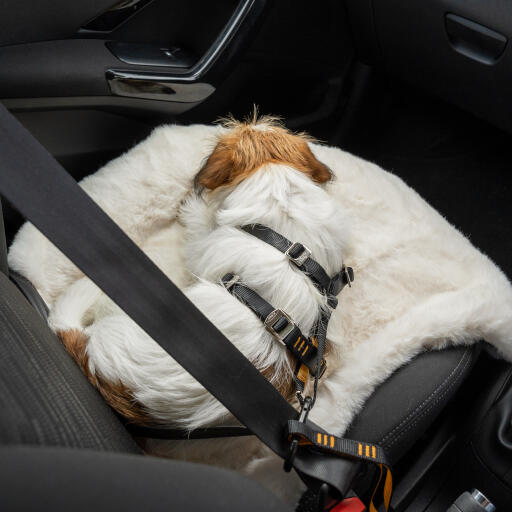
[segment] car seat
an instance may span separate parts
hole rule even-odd
[[[44,319],[45,310],[35,288],[23,278],[9,273],[3,220],[0,215],[0,401],[2,412],[0,416],[0,451],[2,455],[1,475],[4,489],[1,500],[5,509],[30,510],[45,508],[58,511],[71,507],[75,510],[86,510],[93,501],[97,511],[114,509],[139,510],[144,502],[147,510],[232,510],[242,506],[247,510],[287,510],[286,506],[257,484],[235,473],[206,466],[145,457],[119,419],[82,374]],[[397,371],[375,391],[353,422],[345,436],[379,444],[386,448],[392,463],[398,462],[438,416],[468,375],[479,354],[479,345],[423,353]],[[372,475],[362,476],[360,463],[346,460],[346,481],[364,487]]]

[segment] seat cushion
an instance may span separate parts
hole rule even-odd
[[[375,443],[385,448],[389,458],[394,463],[405,453],[431,424],[454,395],[471,370],[480,352],[479,344],[469,346],[455,347],[437,351],[429,351],[421,354],[399,369],[373,393],[346,433],[346,437]]]
[[[136,453],[140,452],[119,420],[81,373],[44,321],[7,277],[0,273],[0,404],[3,412],[0,418],[0,443],[50,445]],[[470,346],[423,353],[398,370],[374,392],[347,432],[346,437],[377,443],[385,447],[392,462],[396,462],[420,436],[447,404],[470,371],[479,353],[479,346]],[[347,460],[347,472],[351,475],[353,463]]]
[[[0,272],[0,411],[0,444],[24,444],[86,448],[104,451],[114,451],[138,453],[138,448],[119,420],[94,388],[87,381],[55,335],[16,287],[4,274]]]
[[[165,512],[176,511],[199,512],[243,511],[248,512],[292,512],[268,491],[252,481],[234,472],[203,465],[130,455],[58,448],[28,447],[0,447],[2,494],[0,498],[0,510],[34,511],[49,510],[56,512],[90,512],[109,512],[121,510],[125,512]]]

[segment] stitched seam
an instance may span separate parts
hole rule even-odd
[[[88,437],[97,443],[104,449],[109,449],[109,444],[105,442],[106,436],[99,429],[97,424],[92,418],[90,413],[84,406],[82,402],[72,386],[68,386],[65,392],[61,389],[59,393],[59,398],[69,401],[72,398],[74,406],[80,411],[80,416],[79,421],[81,422],[80,429],[84,423],[89,427]],[[69,428],[73,425],[69,422],[70,418],[67,414],[63,414],[62,406],[60,404],[56,409],[51,402],[47,402],[46,408],[54,416],[58,415],[61,422],[67,425],[67,430],[59,429],[57,423],[58,433],[61,440],[65,441],[66,446],[83,446],[79,436],[76,432],[70,439],[69,435],[75,429]],[[25,333],[32,341],[37,346],[41,346],[42,342],[34,333],[29,323],[26,322],[17,304],[5,301],[1,305],[2,309],[12,314],[23,328]],[[48,360],[52,366],[52,371],[57,371],[63,376],[65,376],[58,367],[58,363],[49,356]],[[66,437],[63,440],[62,436]]]
[[[394,438],[390,441],[389,446],[395,443],[397,439],[401,437],[404,433],[411,429],[414,425],[418,423],[418,420],[435,407],[443,398],[455,385],[460,379],[468,365],[470,361],[470,357],[466,357],[466,353],[460,360],[461,364],[464,360],[464,365],[462,369],[448,385],[443,389],[441,395],[440,393],[432,403],[432,400],[434,396],[432,393],[428,399],[430,403],[428,407],[424,409],[421,413],[416,416],[411,423]],[[436,393],[441,388],[437,387]]]
[[[418,423],[418,421],[437,405],[448,393],[455,385],[459,381],[470,361],[470,358],[468,357],[461,372],[457,376],[443,391],[436,399],[435,401],[430,404],[428,408],[424,409],[421,413],[416,416],[412,422],[386,445],[387,448],[391,447],[394,443],[414,426]],[[461,358],[461,362],[462,360],[465,358]]]
[[[491,407],[497,403],[500,399],[504,391],[512,380],[512,370],[510,369],[509,368],[508,373],[508,374],[504,382],[503,382],[495,396],[495,397],[491,405]]]
[[[445,379],[429,396],[410,413],[396,426],[382,438],[378,442],[383,443],[404,425],[420,411],[424,407],[433,400],[436,395],[445,387],[450,380],[454,379],[456,380],[458,376],[456,373],[461,365],[465,362],[463,370],[465,368],[470,358],[469,356],[469,352],[465,352],[455,368],[452,371]],[[468,361],[464,361],[467,359]]]
[[[424,415],[435,407],[450,390],[455,385],[462,375],[462,371],[455,380],[453,380],[448,387],[444,390],[442,394],[438,396],[436,400],[426,409],[420,414],[403,430],[388,444],[386,445],[389,449],[395,442],[407,432],[414,426],[418,423],[418,422]],[[464,369],[469,365],[469,358],[463,368]]]
[[[421,409],[430,402],[439,391],[443,389],[446,384],[453,378],[455,373],[459,370],[459,368],[463,363],[467,356],[467,353],[465,352],[462,357],[457,364],[457,365],[452,371],[438,387],[420,404],[412,411],[396,426],[380,440],[381,443],[391,436],[412,418]]]

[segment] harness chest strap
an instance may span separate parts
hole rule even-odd
[[[280,310],[275,308],[264,299],[257,292],[239,282],[239,276],[229,273],[222,277],[221,281],[224,286],[229,292],[258,316],[263,322],[265,326],[272,334],[277,339],[284,345],[299,362],[307,367],[308,371],[315,375],[317,370],[318,343],[313,339],[305,336],[298,327],[287,314]],[[322,358],[321,362],[320,373],[325,369],[325,360]]]
[[[289,455],[285,462],[285,471],[289,471],[299,446],[306,446],[333,455],[366,461],[378,465],[380,471],[378,481],[374,489],[369,506],[369,512],[378,512],[373,501],[385,473],[384,483],[382,487],[383,501],[387,512],[390,503],[392,491],[392,474],[383,449],[377,445],[341,438],[319,430],[314,430],[306,421],[309,412],[314,403],[314,398],[307,397],[302,404],[302,410],[298,420],[288,420],[287,434],[290,445]],[[330,278],[321,265],[311,257],[311,251],[301,243],[293,243],[285,237],[268,227],[260,224],[244,225],[241,229],[274,247],[286,255],[306,276],[310,278],[320,292],[326,296],[329,308],[322,311],[308,339],[315,348],[315,354],[323,355],[326,339],[327,327],[331,314],[331,309],[335,309],[338,304],[337,296],[346,284],[350,285],[354,278],[353,268],[343,266],[340,272]],[[225,275],[222,279],[224,285],[229,291],[258,315],[276,338],[282,340],[278,333],[289,325],[294,325],[289,316],[280,310],[276,310],[254,291],[239,282],[240,277],[231,273]],[[309,376],[308,368],[299,356],[294,376],[298,389],[303,390]],[[319,376],[312,372],[315,377],[315,393]],[[325,361],[322,357],[322,374],[325,369]],[[296,344],[300,342],[303,347],[302,336],[297,339]]]
[[[347,283],[350,287],[350,284],[354,279],[353,268],[343,266],[340,272],[331,278],[320,264],[311,257],[311,251],[305,246],[299,242],[292,242],[282,235],[268,227],[258,223],[241,226],[242,230],[268,244],[283,253],[298,267],[309,277],[321,292],[329,297],[336,297]],[[337,304],[337,300],[335,304],[328,304],[334,309]]]
[[[275,248],[286,255],[291,262],[311,280],[320,293],[325,296],[328,308],[323,309],[313,327],[308,337],[303,336],[298,329],[294,330],[291,326],[296,326],[291,319],[285,312],[275,309],[251,289],[239,284],[239,277],[231,273],[222,278],[223,283],[228,290],[242,302],[255,312],[265,324],[266,328],[281,342],[286,339],[284,343],[298,361],[293,376],[298,391],[302,393],[311,373],[315,378],[315,396],[318,379],[325,373],[326,365],[323,356],[326,341],[327,327],[331,314],[331,310],[336,308],[338,304],[337,296],[346,284],[350,286],[354,276],[353,268],[342,266],[341,270],[331,278],[320,264],[311,257],[311,251],[299,242],[292,242],[279,233],[268,227],[261,224],[257,223],[241,226],[242,230]],[[312,365],[308,362],[313,359],[316,354],[316,364]],[[233,287],[237,285],[240,293]],[[320,371],[316,372],[319,365]]]

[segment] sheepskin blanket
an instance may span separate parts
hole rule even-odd
[[[335,178],[326,189],[349,215],[350,236],[345,242],[345,262],[354,268],[356,279],[351,289],[346,289],[340,296],[340,303],[330,322],[328,336],[340,349],[339,364],[322,384],[312,419],[333,433],[342,434],[355,414],[375,388],[395,370],[425,348],[438,349],[450,344],[468,344],[481,339],[493,344],[504,358],[512,361],[512,288],[504,273],[399,178],[370,163],[336,148],[310,144],[316,157],[333,171]],[[83,188],[159,266],[156,248],[164,246],[175,253],[177,264],[170,277],[178,286],[185,287],[190,280],[179,251],[183,242],[177,219],[180,204],[192,190],[193,179],[204,160],[214,148],[220,127],[198,125],[186,127],[173,125],[157,128],[149,138],[81,182]],[[9,253],[9,266],[32,281],[51,310],[59,296],[82,276],[81,272],[30,224],[25,224],[16,236]]]

